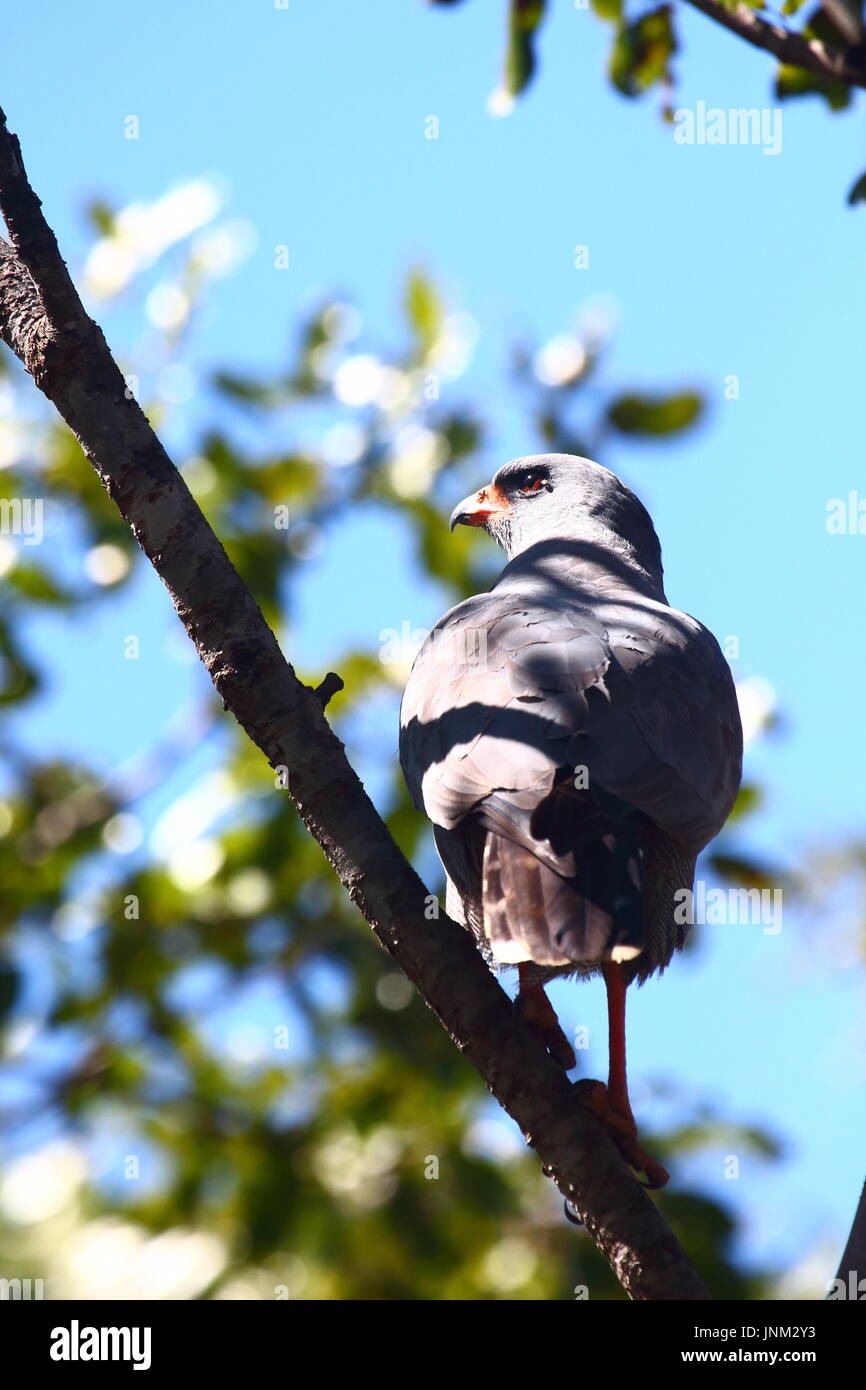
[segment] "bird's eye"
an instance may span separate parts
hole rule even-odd
[[[524,477],[519,483],[518,488],[521,495],[528,496],[538,493],[545,487],[549,488],[549,484],[547,478],[541,474],[532,474]]]

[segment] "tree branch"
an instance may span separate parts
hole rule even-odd
[[[866,70],[851,63],[845,52],[831,48],[819,41],[808,39],[802,35],[763,19],[744,3],[739,3],[733,8],[729,8],[718,0],[685,0],[713,20],[753,46],[771,53],[785,64],[805,69],[831,81],[840,81],[852,86],[866,88]]]
[[[864,1183],[846,1246],[841,1258],[836,1280],[842,1281],[846,1289],[854,1288],[854,1297],[859,1298],[859,1282],[866,1278],[866,1183]]]
[[[510,1001],[486,967],[468,932],[445,917],[431,924],[425,917],[426,889],[399,850],[365,792],[324,714],[325,697],[336,687],[330,677],[317,692],[300,684],[260,611],[125,384],[98,327],[86,315],[24,171],[19,146],[0,111],[0,205],[13,245],[0,244],[0,333],[69,425],[165,586],[224,704],[275,768],[286,768],[292,800],[356,905],[502,1105],[513,1117],[633,1299],[706,1300],[707,1290],[656,1207],[626,1167],[603,1128],[576,1099],[570,1083],[540,1045],[516,1020]]]

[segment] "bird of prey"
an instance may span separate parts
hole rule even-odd
[[[625,995],[628,984],[662,970],[685,941],[697,854],[722,828],[734,802],[741,778],[742,734],[733,681],[716,639],[699,622],[667,604],[660,545],[648,510],[614,473],[586,458],[546,453],[507,462],[491,482],[456,506],[449,523],[482,527],[505,549],[508,562],[490,591],[470,598],[445,614],[420,649],[406,687],[401,710],[400,762],[414,802],[429,817],[446,875],[448,914],[472,930],[489,964],[519,967],[518,1010],[564,1068],[575,1066],[574,1054],[543,991],[546,982],[559,975],[603,974],[609,998],[609,1083],[580,1082],[581,1098],[604,1119],[622,1154],[652,1187],[664,1184],[668,1174],[639,1147],[626,1084]]]

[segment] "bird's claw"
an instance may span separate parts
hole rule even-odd
[[[574,1206],[570,1203],[568,1199],[564,1199],[564,1214],[567,1221],[571,1224],[580,1228],[584,1227],[585,1223]]]
[[[624,1159],[637,1174],[645,1187],[654,1191],[664,1186],[669,1182],[669,1175],[662,1165],[648,1155],[638,1143],[636,1126],[632,1114],[624,1112],[613,1104],[604,1083],[591,1079],[583,1079],[575,1083],[575,1090],[581,1103],[591,1110],[602,1123]]]
[[[567,1072],[577,1065],[575,1055],[567,1037],[560,1025],[555,1011],[541,985],[521,989],[514,1001],[515,1010],[518,1016],[542,1042],[556,1062]]]

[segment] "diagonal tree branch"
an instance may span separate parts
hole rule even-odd
[[[709,1297],[704,1285],[656,1207],[626,1167],[604,1130],[575,1097],[570,1083],[540,1045],[516,1020],[509,1000],[483,962],[468,932],[445,917],[432,924],[425,919],[426,889],[391,838],[325,718],[324,706],[335,685],[329,677],[316,692],[299,682],[257,606],[125,384],[99,328],[86,315],[24,171],[19,145],[0,111],[0,205],[13,245],[0,242],[0,334],[69,425],[165,586],[225,705],[274,767],[288,769],[291,798],[357,906],[501,1104],[510,1113],[634,1300],[697,1300]]]
[[[847,1297],[860,1298],[860,1280],[866,1280],[866,1183],[864,1183],[847,1243],[842,1255],[836,1277],[837,1281],[842,1281]],[[853,1294],[849,1291],[853,1288]]]
[[[761,18],[745,2],[729,7],[718,0],[685,0],[721,26],[726,28],[753,46],[771,53],[785,64],[805,69],[830,81],[840,81],[856,87],[866,88],[866,69],[852,63],[846,53]]]

